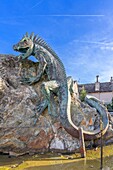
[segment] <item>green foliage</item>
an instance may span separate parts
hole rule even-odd
[[[80,92],[80,100],[83,102],[85,99],[87,93],[84,87],[82,87],[82,90]]]
[[[108,111],[113,112],[113,97],[112,100],[110,104],[107,104],[107,107]]]

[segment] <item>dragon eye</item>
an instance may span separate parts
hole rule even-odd
[[[25,43],[23,44],[27,44],[27,40],[22,41]]]
[[[28,40],[24,40],[25,44],[27,41]]]

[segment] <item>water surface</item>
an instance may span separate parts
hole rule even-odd
[[[92,150],[88,150],[87,153],[87,157],[86,159],[80,158],[80,154],[66,155],[60,155],[51,153],[45,154],[43,155],[39,154],[32,156],[27,155],[18,157],[19,158],[11,157],[13,158],[8,158],[8,155],[0,155],[0,170],[13,170],[11,169],[18,170],[99,170],[100,168],[100,149],[96,150],[98,151]],[[103,163],[104,169],[102,170],[113,170],[113,145],[108,146],[104,147],[104,156],[103,160],[104,164]]]

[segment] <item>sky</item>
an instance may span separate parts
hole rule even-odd
[[[57,54],[64,64],[66,70],[67,76],[72,76],[74,80],[77,80],[79,84],[86,83],[94,83],[96,80],[96,75],[99,75],[99,82],[108,82],[113,75],[113,0],[0,0],[0,54],[7,54],[20,55],[13,50],[12,46],[19,41],[26,32],[33,32],[43,38],[51,47]]]

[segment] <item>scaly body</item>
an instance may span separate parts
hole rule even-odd
[[[37,77],[24,81],[25,83],[32,84],[38,82],[44,73],[45,71],[48,77],[48,81],[43,83],[42,86],[43,91],[45,96],[45,100],[41,103],[41,107],[38,107],[39,115],[43,112],[43,111],[48,105],[48,110],[49,114],[53,116],[57,116],[55,107],[51,93],[52,92],[56,93],[58,97],[60,117],[60,120],[63,126],[66,130],[70,134],[75,137],[79,137],[78,126],[74,125],[71,119],[70,107],[71,105],[71,98],[69,88],[67,82],[66,73],[63,65],[60,59],[59,58],[53,50],[40,38],[35,38],[37,37],[32,34],[31,36],[28,36],[28,34],[26,34],[19,43],[13,46],[14,50],[24,53],[22,55],[22,59],[26,59],[27,58],[31,55],[35,56],[35,58],[37,58],[39,62],[39,66],[37,74]],[[100,130],[98,130],[94,132],[93,133],[85,131],[83,131],[85,139],[86,140],[95,139],[99,137],[100,137]],[[106,115],[106,119],[108,120],[107,111],[100,105],[96,106],[94,102],[90,104],[98,108],[95,109],[99,110],[98,107],[102,107],[102,109],[100,109],[100,113],[103,117],[103,114]],[[103,130],[104,134],[107,129],[108,125],[108,121],[107,122]],[[105,112],[102,111],[102,114],[101,111],[103,108]],[[89,101],[90,99],[86,100]]]

